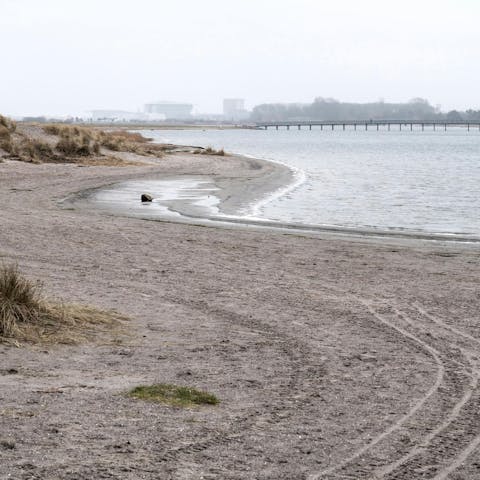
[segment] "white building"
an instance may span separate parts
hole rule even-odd
[[[91,110],[92,120],[96,122],[118,122],[122,123],[140,121],[152,121],[152,122],[165,120],[165,115],[159,114],[148,114],[140,112],[132,112],[120,110],[115,110],[102,109],[98,110]]]
[[[223,111],[224,119],[228,121],[235,121],[247,119],[250,113],[245,109],[245,100],[237,98],[232,98],[228,99],[223,99]]]
[[[179,120],[186,120],[192,118],[192,113],[193,105],[186,103],[171,102],[165,101],[160,101],[149,103],[144,105],[144,111],[148,114],[159,114],[164,115],[166,119]]]

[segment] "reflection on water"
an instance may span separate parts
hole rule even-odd
[[[480,132],[452,129],[446,132],[420,131],[389,132],[385,131],[321,131],[315,128],[311,131],[299,130],[204,130],[148,131],[147,135],[161,141],[218,148],[283,162],[304,172],[306,180],[292,191],[261,206],[255,216],[278,221],[309,224],[413,230],[417,231],[470,234],[480,235],[479,195],[480,177]]]

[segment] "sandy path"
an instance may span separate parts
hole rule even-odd
[[[60,209],[55,202],[73,192],[145,174],[201,173],[222,177],[264,175],[238,160],[176,157],[152,167],[119,169],[50,165],[0,164],[0,259],[18,262],[23,272],[45,282],[47,291],[69,300],[116,308],[130,315],[135,336],[124,345],[100,344],[71,347],[18,349],[0,345],[0,440],[14,442],[14,450],[0,445],[0,478],[22,479],[251,479],[416,479],[477,479],[480,474],[480,391],[478,387],[480,334],[478,315],[480,254],[477,247],[412,243],[400,245],[327,237],[310,238],[267,232],[218,229],[107,216],[93,212]],[[184,410],[135,402],[120,395],[128,388],[147,382],[172,382],[207,389],[221,398],[219,407]]]

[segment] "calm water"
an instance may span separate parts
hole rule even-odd
[[[275,130],[192,130],[146,131],[145,135],[167,142],[218,148],[284,163],[296,169],[299,182],[292,190],[259,206],[254,212],[256,216],[265,219],[309,224],[408,230],[437,233],[459,233],[480,236],[480,132],[455,129],[446,132],[396,131],[365,131]]]

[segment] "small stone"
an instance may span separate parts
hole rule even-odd
[[[6,440],[0,440],[0,447],[3,449],[7,450],[11,450],[15,449],[16,444],[12,441]]]
[[[145,193],[141,195],[141,202],[145,203],[146,202],[151,202],[153,201],[153,197],[150,195]]]
[[[373,355],[366,354],[362,354],[359,356],[361,361],[366,362],[377,362],[377,358]]]
[[[19,373],[19,371],[15,368],[7,368],[9,369],[0,370],[0,374],[3,375],[15,375]]]

